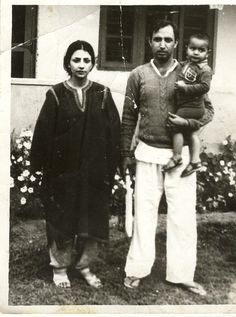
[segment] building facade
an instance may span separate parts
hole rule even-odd
[[[67,76],[63,68],[63,59],[66,49],[71,42],[79,39],[89,41],[94,48],[97,59],[96,66],[90,75],[90,78],[110,87],[120,115],[122,110],[126,83],[129,73],[133,68],[150,60],[150,53],[147,40],[150,23],[155,19],[161,19],[166,18],[176,23],[180,31],[180,38],[175,57],[182,61],[185,57],[185,47],[188,36],[193,32],[204,31],[209,34],[211,41],[211,53],[209,59],[209,63],[213,69],[214,73],[211,89],[209,94],[215,109],[215,117],[213,122],[203,129],[201,136],[205,145],[210,149],[216,149],[218,144],[227,136],[231,135],[236,138],[235,114],[236,96],[236,80],[235,76],[236,68],[234,61],[236,42],[236,6],[232,5],[216,6],[201,5],[163,6],[98,6],[73,5],[49,6],[12,6],[12,69],[11,92],[12,96],[11,105],[11,129],[18,133],[21,128],[29,127],[33,128],[37,117],[45,97],[45,93],[52,84],[65,80]]]

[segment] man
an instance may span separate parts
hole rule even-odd
[[[175,115],[174,90],[175,83],[180,66],[173,56],[178,43],[178,33],[175,25],[168,21],[161,21],[152,28],[149,37],[149,43],[154,57],[149,63],[139,66],[131,72],[127,84],[122,120],[121,142],[122,158],[122,167],[123,175],[129,168],[132,172],[131,166],[133,162],[131,144],[137,122],[138,122],[138,144],[135,151],[136,165],[135,204],[134,231],[127,258],[125,268],[126,275],[124,285],[130,288],[138,288],[141,279],[150,274],[155,258],[155,240],[158,212],[158,207],[163,191],[165,192],[168,207],[167,222],[167,258],[166,281],[182,287],[196,294],[205,296],[206,292],[202,286],[194,281],[194,275],[196,264],[196,249],[197,241],[196,218],[196,173],[184,178],[179,177],[189,162],[189,150],[186,144],[183,149],[183,164],[166,173],[162,172],[162,166],[166,164],[172,155],[171,130],[186,132],[196,130],[212,120],[214,112],[210,102],[207,96],[205,102],[205,114],[201,120],[185,119]]]

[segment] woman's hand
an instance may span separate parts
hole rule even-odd
[[[181,117],[177,115],[170,112],[168,112],[168,117],[166,126],[172,131],[176,132],[181,131],[187,127],[189,125],[188,120]]]

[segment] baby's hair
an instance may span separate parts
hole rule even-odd
[[[195,33],[190,35],[188,43],[190,43],[190,40],[193,38],[195,38],[206,41],[208,47],[209,49],[210,39],[207,33]]]

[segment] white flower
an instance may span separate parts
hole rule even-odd
[[[112,190],[112,194],[114,194],[115,190],[113,188]]]
[[[11,159],[14,160],[15,159],[14,155],[11,155]]]
[[[230,185],[235,185],[235,181],[234,180],[230,180]]]
[[[18,144],[22,141],[20,139],[16,139],[16,143]]]
[[[114,190],[118,189],[118,186],[116,185],[114,185],[113,189],[114,187]]]
[[[30,142],[25,142],[27,141],[23,142],[23,144],[26,149],[30,149],[31,147],[31,146]]]
[[[38,175],[42,175],[42,172],[38,171],[35,173]]]
[[[229,198],[230,197],[233,197],[233,194],[232,193],[228,193]]]
[[[220,160],[220,164],[221,166],[225,166],[225,161],[224,160]]]
[[[230,173],[229,172],[229,170],[227,166],[225,167],[224,168],[223,173],[226,174]]]
[[[31,130],[27,129],[22,129],[20,135],[20,137],[32,137],[33,134]]]
[[[223,145],[227,145],[228,143],[227,139],[226,141],[225,139],[222,143]]]
[[[24,170],[22,174],[25,178],[26,177],[30,175],[30,174],[29,170]]]
[[[219,178],[217,177],[215,177],[215,182],[218,182]]]
[[[202,173],[203,172],[207,171],[207,167],[206,166],[202,166],[201,169]]]
[[[209,176],[213,176],[213,175],[210,171]]]
[[[29,193],[33,193],[34,191],[32,187],[29,187],[28,190]]]
[[[231,161],[230,163],[229,161],[227,164],[228,167],[231,167],[232,165]]]
[[[16,178],[20,181],[24,181],[24,177],[21,175]]]
[[[33,182],[37,179],[32,175],[31,174],[30,180]]]
[[[213,201],[213,207],[216,208],[218,207],[218,202],[217,201]]]
[[[27,187],[25,186],[23,187],[19,190],[23,193],[27,191]]]
[[[40,180],[39,185],[41,185],[41,181]]]
[[[17,162],[19,162],[23,161],[23,158],[20,156],[17,160]]]
[[[19,150],[20,149],[23,147],[22,144],[19,143],[18,146]]]
[[[234,179],[234,178],[231,174],[229,177],[229,181],[233,181]]]
[[[220,172],[215,173],[219,176],[222,176],[222,173]]]
[[[206,210],[206,207],[204,206],[201,208],[204,210]]]
[[[121,180],[120,183],[123,187],[124,185],[125,184],[123,180]]]
[[[26,130],[25,132],[25,136],[30,137],[34,136],[33,135],[33,132],[30,130]]]
[[[11,176],[10,178],[10,188],[13,188],[14,186],[14,180]]]
[[[21,202],[22,205],[26,204],[26,199],[23,197],[22,197],[20,202]]]
[[[114,180],[119,180],[121,178],[116,174],[114,178],[116,179]]]
[[[29,166],[30,165],[30,161],[26,160],[25,163],[26,166]]]

